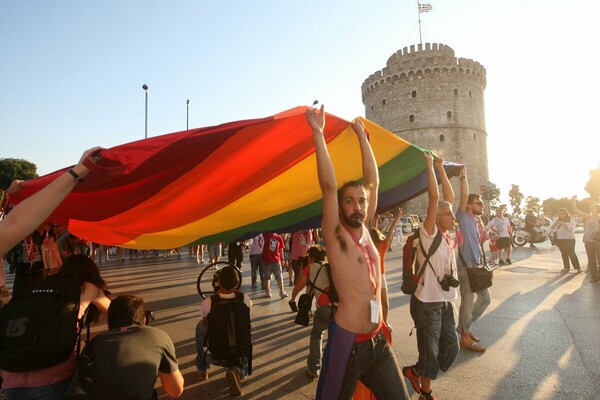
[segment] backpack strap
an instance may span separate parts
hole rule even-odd
[[[315,286],[314,284],[317,280],[322,268],[323,268],[323,263],[319,263],[320,265],[320,266],[316,275],[314,279],[314,282],[310,281],[310,279],[307,280],[309,284],[310,282],[311,287],[309,293],[308,292],[309,296],[312,296],[315,288],[316,289],[319,290],[322,294],[325,291]],[[309,267],[310,269],[310,264]]]
[[[441,243],[442,236],[438,229],[438,231],[427,253],[426,253],[424,248],[422,244],[421,238],[419,236],[419,246],[421,251],[425,256],[425,260],[423,264],[417,272],[416,276],[418,281],[424,272],[426,264],[430,264],[429,265],[439,281],[439,279],[429,260],[432,255],[436,252],[439,247]]]

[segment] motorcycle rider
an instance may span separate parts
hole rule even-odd
[[[532,210],[527,210],[525,218],[525,225],[524,230],[527,231],[530,235],[530,247],[537,247],[532,243],[534,243],[535,237],[535,232],[534,227],[536,224],[537,219],[534,214]]]

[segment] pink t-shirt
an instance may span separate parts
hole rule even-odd
[[[311,230],[305,230],[299,231],[293,233],[292,237],[292,241],[291,260],[296,260],[301,257],[305,257],[308,249],[312,244],[313,241],[312,232]]]

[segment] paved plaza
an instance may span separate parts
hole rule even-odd
[[[584,273],[561,274],[562,263],[559,251],[546,242],[533,249],[527,247],[514,249],[511,266],[504,266],[495,272],[491,305],[473,329],[488,349],[484,354],[461,350],[453,366],[433,383],[436,399],[599,399],[600,385],[600,284],[588,282],[589,277],[585,269],[587,259],[578,233],[577,251]],[[114,295],[130,293],[142,296],[156,315],[153,325],[165,330],[175,342],[180,367],[185,378],[185,389],[182,399],[230,399],[224,368],[213,366],[209,371],[209,379],[201,384],[196,377],[194,336],[201,299],[196,290],[196,278],[205,264],[198,264],[188,257],[187,249],[182,249],[181,257],[175,255],[120,261],[113,260],[100,266],[102,274]],[[305,374],[310,328],[294,324],[286,299],[265,298],[262,291],[251,288],[247,253],[244,260],[242,290],[249,293],[254,303],[252,312],[254,355],[254,373],[243,382],[243,399],[314,399],[316,383]],[[393,328],[393,347],[401,366],[413,364],[417,359],[416,334],[410,335],[413,325],[409,315],[409,296],[400,293],[401,275],[400,247],[396,246],[387,256],[388,282],[390,289],[390,323]],[[169,399],[159,388],[160,399]],[[104,324],[94,328],[95,332],[106,328]],[[8,284],[12,283],[13,275],[7,274]]]

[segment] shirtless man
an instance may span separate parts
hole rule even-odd
[[[379,268],[380,263],[379,256],[365,225],[369,226],[376,212],[379,180],[377,165],[363,125],[360,121],[355,121],[352,126],[358,137],[362,158],[364,183],[355,181],[347,182],[338,190],[334,169],[327,149],[323,131],[325,124],[324,105],[319,111],[313,108],[307,108],[306,117],[312,130],[316,148],[317,168],[320,186],[323,196],[323,211],[322,228],[332,272],[332,276],[339,296],[338,310],[329,328],[327,345],[325,351],[322,370],[317,389],[317,399],[351,399],[358,381],[370,388],[378,400],[393,399],[408,399],[408,393],[392,349],[388,342],[390,335],[382,317],[381,288],[386,286],[385,279]]]

